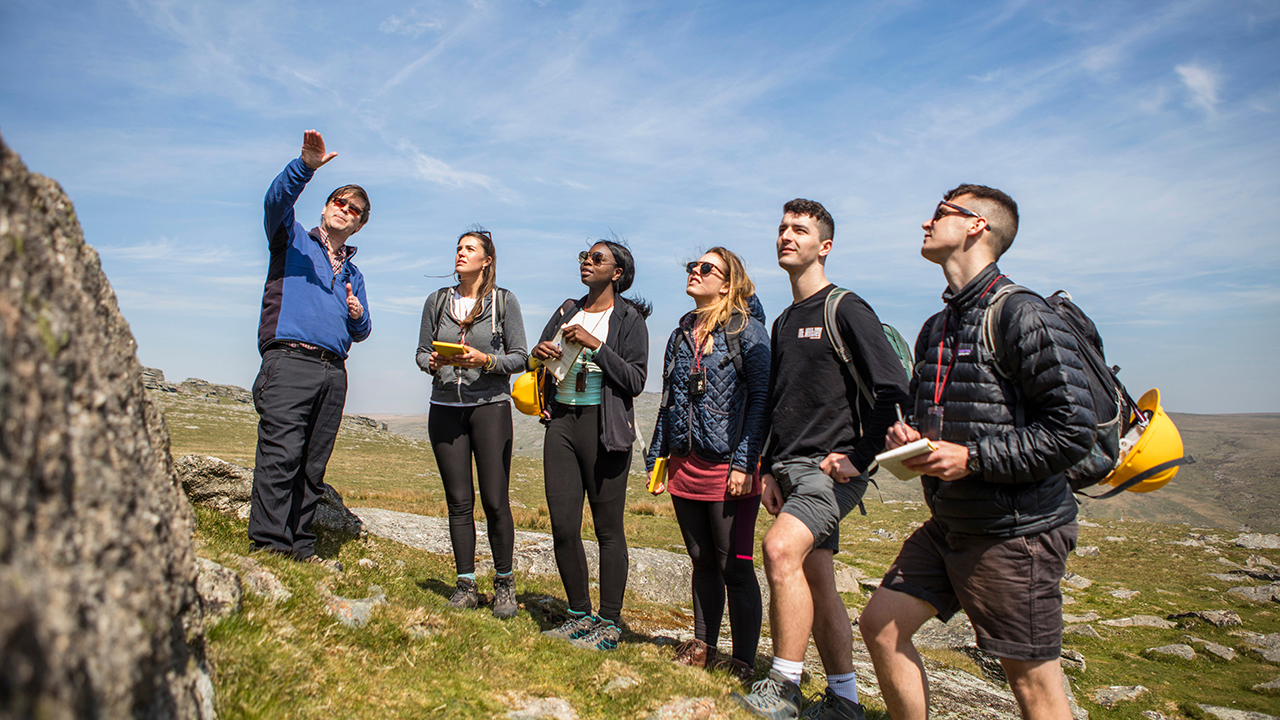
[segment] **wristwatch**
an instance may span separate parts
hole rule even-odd
[[[967,443],[968,455],[966,466],[967,471],[973,475],[979,475],[981,471],[981,463],[978,448],[976,443]]]

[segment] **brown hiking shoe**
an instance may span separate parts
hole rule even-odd
[[[715,660],[717,653],[717,648],[713,647],[702,641],[695,638],[691,638],[678,645],[675,654],[674,661],[680,664],[694,667],[705,668],[710,667]]]
[[[513,574],[506,576],[496,576],[494,580],[494,588],[495,594],[492,611],[494,618],[507,619],[514,617],[518,612],[518,605],[515,595]]]
[[[446,604],[447,607],[462,609],[467,609],[476,608],[479,604],[478,588],[477,584],[474,580],[466,578],[458,578],[455,590]]]
[[[720,657],[715,660],[711,666],[713,670],[724,671],[741,682],[745,685],[750,685],[755,677],[755,669],[752,665],[732,657]]]

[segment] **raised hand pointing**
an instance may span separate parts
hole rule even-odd
[[[353,293],[351,283],[346,283],[347,301],[350,319],[357,320],[363,315],[363,308],[360,302]]]
[[[306,164],[314,170],[319,168],[337,156],[336,152],[326,153],[325,143],[320,133],[315,130],[306,130],[304,136],[301,158]]]

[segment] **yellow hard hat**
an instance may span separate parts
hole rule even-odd
[[[541,396],[539,391],[538,370],[532,370],[519,375],[514,382],[511,393],[513,403],[517,410],[527,415],[540,415],[542,411]]]
[[[1139,410],[1147,419],[1144,426],[1137,423],[1121,441],[1123,459],[1113,472],[1102,481],[1118,489],[1107,494],[1121,490],[1141,493],[1150,492],[1164,486],[1177,474],[1179,466],[1193,462],[1194,458],[1184,457],[1184,447],[1177,428],[1164,412],[1160,404],[1160,393],[1158,389],[1152,389],[1143,395],[1137,404]]]

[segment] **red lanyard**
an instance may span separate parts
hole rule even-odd
[[[694,372],[697,372],[701,370],[701,359],[703,354],[702,349],[702,343],[697,340],[697,326],[695,325],[694,329],[690,332],[694,347]]]
[[[948,324],[950,308],[948,307],[944,314],[942,325],[943,330],[938,349],[938,357],[936,368],[934,395],[934,405],[940,405],[944,389],[959,353],[953,353],[950,361],[947,366],[946,374],[942,375],[942,359]],[[999,275],[980,293],[979,299],[985,296],[999,280],[1007,276]]]

